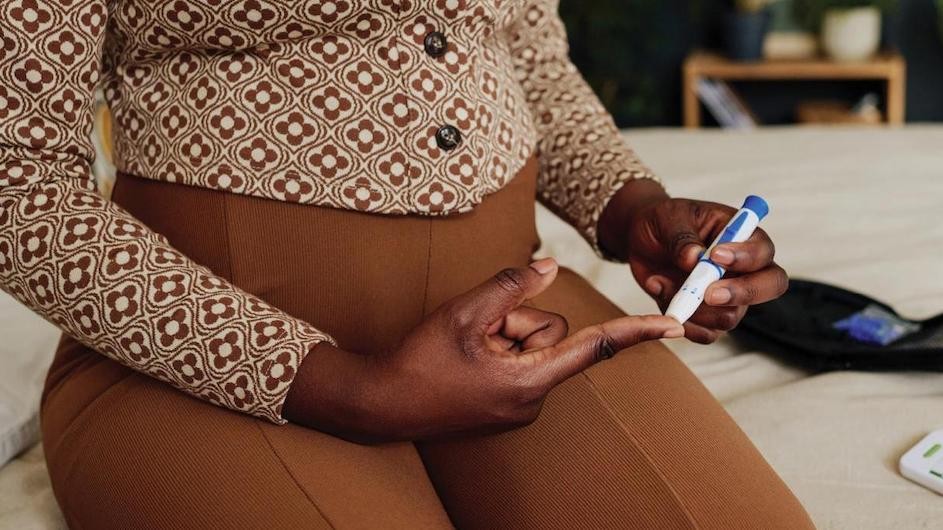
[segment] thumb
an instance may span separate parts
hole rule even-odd
[[[552,284],[558,272],[558,265],[552,257],[533,262],[529,267],[510,268],[502,270],[486,281],[460,296],[458,302],[463,309],[471,312],[473,316],[471,320],[475,325],[487,327],[501,320],[509,313],[521,305],[525,300],[535,297]]]
[[[706,245],[699,235],[698,227],[694,223],[693,217],[684,216],[675,220],[665,231],[662,238],[663,243],[675,266],[686,272],[692,270],[701,254],[705,250]]]
[[[620,351],[645,341],[667,338],[676,338],[684,335],[684,328],[673,318],[660,315],[648,315],[646,316],[628,316],[584,328],[554,346],[522,354],[519,358],[522,362],[531,363],[539,368],[540,373],[536,376],[542,383],[552,387],[602,360],[610,358]]]

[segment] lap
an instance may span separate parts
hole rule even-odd
[[[47,458],[56,495],[70,524],[78,528],[263,528],[442,528],[453,522],[461,528],[569,528],[602,527],[641,528],[800,528],[810,525],[800,505],[718,403],[671,352],[658,342],[632,348],[560,385],[549,395],[540,418],[531,426],[499,435],[417,445],[358,446],[300,426],[276,426],[201,402],[72,343],[67,346],[76,351],[68,378],[50,377],[44,403],[43,426]],[[566,315],[573,329],[623,315],[621,311],[576,274],[562,269],[558,281],[533,304]]]
[[[551,392],[537,421],[528,427],[499,435],[418,446],[440,497],[456,524],[463,528],[521,527],[540,528],[618,527],[625,528],[795,528],[812,527],[799,503],[716,400],[675,355],[658,341],[633,347],[563,383]],[[624,315],[619,309],[574,272],[563,269],[554,285],[532,304],[566,316],[572,330]]]

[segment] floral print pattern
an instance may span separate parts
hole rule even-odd
[[[183,255],[129,214],[96,194],[90,170],[93,91],[101,82],[114,119],[115,161],[119,171],[145,177],[266,198],[389,214],[447,215],[469,211],[520,169],[536,147],[540,158],[539,197],[595,243],[595,224],[608,199],[627,180],[652,176],[621,141],[613,122],[568,59],[565,33],[554,0],[386,0],[213,0],[209,2],[118,0],[53,1],[11,0],[0,9],[4,21],[0,44],[0,286],[79,340],[118,361],[214,403],[279,423],[286,393],[306,353],[329,336],[236,287]],[[434,133],[445,124],[458,128],[464,140],[451,152],[438,147]],[[441,31],[448,39],[446,53],[434,58],[426,53],[422,42],[430,31]]]

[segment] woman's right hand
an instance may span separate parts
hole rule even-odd
[[[555,279],[558,268],[553,259],[544,259],[524,268],[503,270],[487,281],[443,304],[407,335],[397,347],[388,352],[371,356],[352,354],[324,344],[317,347],[303,363],[285,405],[285,418],[355,441],[366,442],[425,439],[503,431],[531,423],[537,418],[547,393],[557,384],[623,349],[643,341],[683,336],[683,329],[673,318],[661,316],[628,316],[588,327],[568,336],[567,322],[562,316],[523,305],[525,301],[544,291]]]

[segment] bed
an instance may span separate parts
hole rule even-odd
[[[696,197],[734,204],[751,192],[768,198],[773,211],[764,224],[777,243],[777,260],[795,277],[810,278],[853,289],[887,302],[907,317],[924,318],[943,310],[943,126],[916,125],[898,129],[770,128],[748,133],[663,129],[626,131],[630,142],[663,179],[673,195]],[[760,352],[746,350],[727,337],[712,346],[698,346],[678,339],[668,342],[732,414],[805,505],[820,528],[839,530],[935,528],[943,522],[943,498],[902,478],[896,470],[898,456],[929,431],[943,426],[943,373],[807,373]],[[11,418],[23,440],[35,437],[35,411],[42,374],[57,336],[52,328],[3,295],[0,304],[0,386],[0,418]],[[0,469],[0,529],[63,528],[44,470],[41,447],[34,445]],[[544,253],[587,276],[625,310],[636,314],[655,311],[654,305],[637,287],[624,267],[598,261],[572,230],[542,209],[538,215]]]

